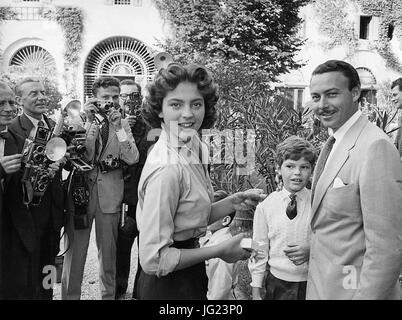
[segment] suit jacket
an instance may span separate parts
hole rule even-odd
[[[401,127],[398,130],[395,142],[395,145],[397,148],[401,157],[401,161],[402,159],[402,126],[400,122]]]
[[[23,205],[23,197],[21,183],[21,172],[16,173],[11,176],[5,188],[4,199],[5,210],[8,210],[11,214],[14,225],[17,230],[24,245],[29,252],[33,252],[35,241],[41,231],[38,227],[46,225],[51,218],[55,232],[59,232],[63,224],[64,198],[64,193],[61,184],[61,169],[56,175],[52,182],[48,187],[38,207],[28,206]],[[26,115],[22,114],[13,120],[9,128],[9,132],[15,137],[17,153],[22,153],[25,140],[29,135],[33,127],[32,123]],[[54,121],[46,117],[45,120],[50,129],[54,126]]]
[[[400,299],[400,288],[398,278],[402,265],[402,169],[398,154],[387,135],[365,118],[361,116],[345,135],[326,167],[317,183],[312,205],[311,226],[312,230],[309,271],[307,287],[307,299]],[[338,186],[333,186],[336,178]]]
[[[128,139],[123,142],[119,142],[115,130],[109,122],[109,136],[104,149],[100,137],[100,131],[98,125],[94,124],[87,126],[88,130],[86,144],[86,150],[85,154],[86,160],[94,164],[94,169],[87,173],[87,181],[90,191],[97,183],[98,191],[98,199],[101,210],[105,213],[116,213],[120,212],[123,198],[124,188],[123,172],[122,168],[117,169],[104,173],[101,172],[98,164],[110,155],[118,158],[126,164],[131,165],[137,162],[139,158],[139,153],[128,123],[125,119],[122,119],[122,125],[127,135]],[[90,199],[91,202],[96,199]]]

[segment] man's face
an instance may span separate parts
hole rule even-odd
[[[121,85],[120,96],[120,105],[123,106],[125,102],[129,99],[129,95],[133,93],[139,93],[139,90],[136,85],[127,85],[123,84],[125,85]]]
[[[392,102],[396,105],[397,109],[402,109],[402,91],[400,90],[398,85],[396,85],[392,90]]]
[[[4,127],[10,124],[17,110],[17,107],[15,103],[15,97],[13,91],[9,88],[0,88],[0,126]]]
[[[120,91],[119,87],[115,86],[110,86],[108,87],[102,87],[98,88],[96,95],[96,98],[101,100],[108,101],[112,101],[116,107],[119,103],[119,95]]]
[[[30,116],[40,119],[44,113],[46,113],[48,109],[48,101],[43,84],[40,82],[29,82],[21,85],[21,96],[17,96],[17,102],[22,106],[25,113]]]
[[[325,127],[332,128],[334,132],[342,126],[358,109],[357,102],[360,95],[360,88],[356,87],[349,91],[349,80],[340,72],[328,72],[321,74],[313,75],[310,84],[310,89],[312,100],[312,106],[315,113]]]

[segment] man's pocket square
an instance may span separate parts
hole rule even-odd
[[[333,184],[333,188],[338,188],[346,186],[346,184],[344,184],[342,180],[338,177],[336,177]]]

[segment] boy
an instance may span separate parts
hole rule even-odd
[[[234,289],[237,284],[238,274],[238,263],[227,263],[221,259],[217,258],[214,258],[206,261],[206,271],[208,278],[208,285],[207,300],[236,300],[234,293]],[[207,233],[204,237],[200,239],[200,243],[201,247],[204,247],[216,245],[232,237],[230,230],[230,225],[234,218],[235,212],[218,220],[208,226]],[[223,190],[219,190],[214,193],[214,202],[218,201],[227,197],[227,193]]]
[[[253,300],[262,300],[261,290],[266,268],[267,270],[265,300],[305,300],[309,254],[309,218],[311,206],[311,191],[306,186],[311,176],[313,167],[316,157],[313,146],[305,140],[295,136],[291,136],[277,146],[277,168],[283,181],[283,189],[272,193],[261,203],[256,208],[253,225],[253,240],[266,245],[267,250],[259,251],[254,259],[250,260],[249,267],[252,279],[251,283]]]

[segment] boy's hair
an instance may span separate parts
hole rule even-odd
[[[402,77],[399,78],[393,81],[391,85],[391,89],[392,89],[397,86],[398,86],[398,90],[401,91],[402,91]]]
[[[283,163],[285,161],[289,159],[296,161],[303,158],[309,162],[313,167],[316,160],[316,153],[313,145],[306,140],[297,136],[290,136],[277,146],[276,153],[277,153],[276,160],[278,166],[280,167]]]

